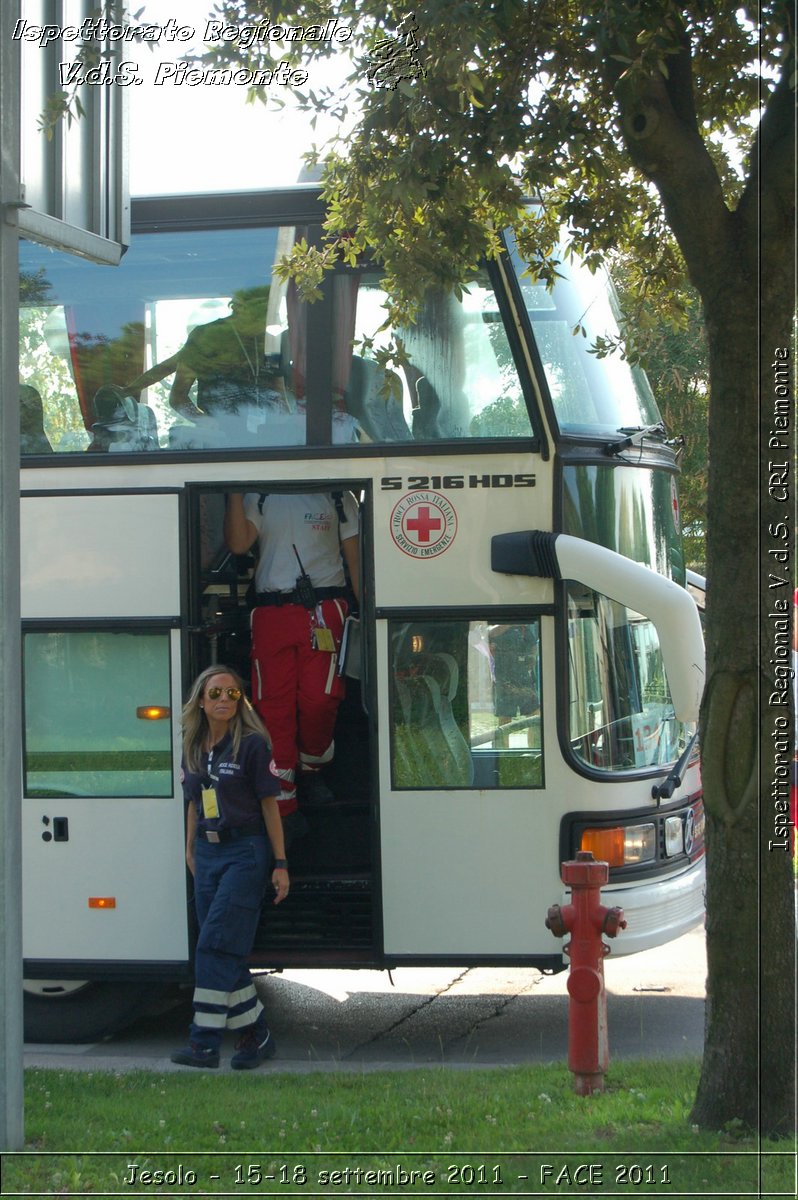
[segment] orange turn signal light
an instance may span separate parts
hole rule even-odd
[[[100,909],[115,909],[116,905],[116,897],[88,897],[88,904],[89,908]]]
[[[607,862],[610,867],[616,867],[623,866],[625,862],[625,831],[621,826],[611,828],[596,828],[583,830],[581,840],[580,849],[584,851],[591,851],[595,860]]]
[[[169,718],[171,715],[171,710],[169,706],[152,705],[138,706],[136,710],[136,715],[138,719],[147,720],[160,720]]]

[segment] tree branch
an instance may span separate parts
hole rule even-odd
[[[730,254],[731,226],[719,176],[696,124],[689,46],[685,46],[669,60],[669,78],[640,70],[627,73],[618,80],[615,89],[620,111],[624,142],[632,162],[660,193],[668,221],[681,249],[691,280],[705,299],[711,290],[716,266]]]
[[[749,228],[759,226],[762,206],[772,210],[780,209],[792,223],[795,210],[794,172],[795,162],[796,92],[792,79],[796,66],[794,45],[790,44],[783,61],[781,75],[767,102],[751,148],[749,175],[738,206],[739,219]]]

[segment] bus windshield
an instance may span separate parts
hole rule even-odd
[[[614,288],[608,275],[602,269],[593,274],[575,257],[560,253],[568,268],[560,267],[565,277],[551,290],[529,278],[527,264],[521,257],[511,233],[507,238],[511,260],[532,329],[559,429],[564,434],[602,434],[657,425],[661,419],[653,394],[644,373],[624,360],[617,351],[600,360],[588,351],[598,337],[615,339],[619,332],[619,308]],[[584,331],[584,337],[573,334],[578,326]]]

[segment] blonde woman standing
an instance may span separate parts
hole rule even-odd
[[[211,1069],[219,1066],[221,1041],[226,1028],[241,1032],[231,1062],[233,1069],[252,1069],[275,1054],[275,1046],[247,966],[269,874],[276,893],[274,903],[281,903],[290,891],[282,825],[276,800],[281,785],[271,770],[271,749],[267,731],[245,698],[240,676],[221,664],[207,667],[195,681],[183,710],[183,751],[182,780],[187,809],[186,859],[194,880],[199,933],[195,955],[195,987],[189,1045],[171,1055],[174,1063]]]

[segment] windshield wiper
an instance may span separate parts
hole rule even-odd
[[[699,733],[697,729],[682,754],[669,773],[661,783],[652,787],[652,798],[658,802],[664,799],[670,799],[677,787],[681,785],[683,773],[692,754],[695,745],[699,737]]]
[[[661,421],[655,424],[643,427],[639,426],[633,427],[620,427],[617,432],[625,435],[623,439],[615,442],[609,443],[605,446],[605,453],[609,455],[618,454],[623,450],[632,447],[639,447],[646,438],[655,436],[664,438],[666,434],[666,427]]]

